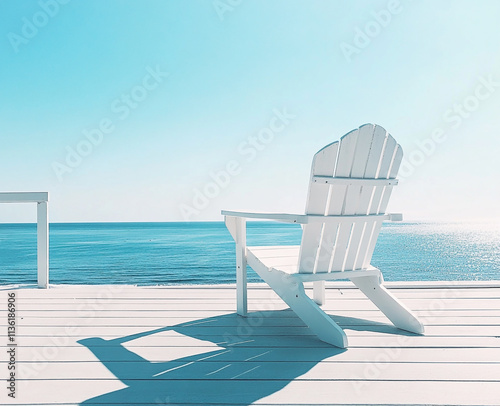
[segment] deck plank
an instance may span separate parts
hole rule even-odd
[[[252,330],[251,335],[255,337],[284,336],[305,336],[316,337],[306,326],[269,325],[266,323],[265,328],[255,328],[243,321],[241,325],[225,326],[212,326],[207,323],[200,325],[189,323],[182,323],[179,327],[171,326],[174,330],[158,332],[163,337],[176,337],[179,331],[189,336],[206,337],[220,337],[229,332],[245,331],[243,335],[247,335],[246,331]],[[138,334],[145,330],[142,326],[88,326],[84,325],[69,329],[58,326],[23,326],[21,323],[22,331],[18,336],[20,340],[26,337],[73,337],[78,340],[91,336],[109,337],[111,338]],[[425,337],[491,337],[500,336],[500,325],[481,325],[459,326],[452,325],[442,326],[426,325]],[[347,324],[341,325],[350,337],[360,336],[381,337],[388,335],[404,335],[410,338],[418,338],[418,336],[402,331],[389,324],[372,322],[372,324],[357,325]],[[158,324],[162,323],[161,318],[157,318]],[[1,337],[6,337],[4,333]]]
[[[198,315],[194,314],[163,317],[157,315],[139,316],[135,315],[131,316],[123,315],[119,317],[114,314],[106,316],[95,315],[91,320],[74,319],[65,313],[53,314],[57,311],[51,312],[49,316],[34,312],[20,311],[21,324],[26,327],[31,326],[42,326],[63,327],[69,324],[84,326],[112,326],[157,327],[160,318],[163,325],[174,325],[184,323],[192,323],[206,316],[202,313]],[[455,311],[452,316],[447,315],[428,317],[426,321],[426,326],[500,326],[500,315],[494,316],[480,316],[470,317],[466,314],[459,316]],[[343,317],[332,315],[333,319],[341,326],[360,326],[369,325],[374,322],[387,323],[387,318],[379,312],[343,312]],[[303,322],[291,314],[287,317],[267,317],[266,320],[277,326],[304,326]],[[236,318],[232,319],[219,319],[217,326],[238,326],[239,324]],[[249,317],[258,317],[250,312]],[[7,326],[5,320],[0,326]]]
[[[221,311],[230,312],[234,311],[234,302],[230,301],[225,302],[217,301],[196,301],[182,300],[166,302],[162,301],[134,302],[122,302],[109,299],[105,301],[93,303],[57,303],[51,302],[45,303],[29,302],[23,303],[23,310],[45,311],[61,310],[79,312],[88,312],[101,309],[111,310],[119,312],[138,311],[194,311],[202,309],[212,311]],[[406,299],[400,301],[415,311],[431,311],[445,308],[449,310],[476,309],[500,309],[500,297],[496,298],[474,299],[458,300],[458,298],[448,299]],[[378,310],[373,303],[362,298],[356,299],[346,297],[328,301],[323,307],[325,311],[360,310]],[[250,307],[250,311],[276,310],[287,309],[286,305],[278,299],[263,301]]]
[[[116,380],[84,381],[73,381],[69,384],[57,386],[57,390],[51,391],[47,390],[54,381],[31,380],[19,382],[19,391],[26,394],[24,402],[31,405],[44,404],[56,405],[61,402],[78,402],[82,399],[90,399],[84,404],[93,404],[97,401],[101,404],[138,405],[179,404],[220,405],[312,405],[364,405],[368,404],[389,405],[436,405],[498,405],[498,382],[442,381],[357,381],[350,380],[338,381],[323,380],[295,381],[253,381],[233,379],[224,381],[206,380],[181,380],[168,383],[161,380],[147,380],[128,382],[128,387]]]
[[[209,360],[195,362],[189,365],[189,361],[171,361],[152,365],[148,362],[118,361],[109,361],[106,368],[99,362],[86,362],[84,368],[80,362],[53,362],[44,369],[43,380],[73,381],[83,379],[89,381],[114,379],[114,375],[109,371],[116,370],[122,371],[120,377],[125,380],[142,380],[150,374],[158,374],[156,379],[169,381],[176,380],[190,380],[195,375],[201,380],[228,380],[242,372],[250,371],[239,378],[243,380],[288,380],[292,378],[299,380],[337,380],[354,379],[404,381],[427,381],[431,380],[468,381],[483,381],[500,382],[500,363],[464,363],[463,368],[458,368],[456,363],[434,363],[430,369],[428,363],[402,362],[394,362],[389,365],[383,362],[376,363],[356,362],[321,362],[311,368],[312,361],[262,361],[260,357],[249,361],[215,361]],[[289,371],[295,368],[307,371],[299,377],[294,378]],[[24,375],[25,379],[38,379],[25,369]]]

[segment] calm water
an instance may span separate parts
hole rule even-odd
[[[50,282],[56,284],[136,284],[141,285],[174,284],[214,284],[235,282],[234,269],[234,244],[223,223],[109,223],[51,224],[50,235]],[[500,229],[496,226],[465,224],[391,223],[383,226],[372,261],[373,265],[381,268],[387,281],[476,280],[500,280]],[[36,224],[0,224],[0,284],[36,283]],[[248,223],[248,245],[300,244],[301,226],[295,225],[268,223]],[[260,281],[255,273],[249,269],[249,281]]]

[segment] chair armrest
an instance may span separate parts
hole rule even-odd
[[[309,214],[310,215],[305,214],[301,215],[297,214],[277,213],[265,213],[243,212],[223,210],[221,214],[225,216],[249,219],[272,220],[289,223],[305,224],[314,223],[346,222],[350,222],[354,220],[366,221],[368,219],[377,219],[395,221],[402,221],[402,214],[381,214],[359,215],[328,215],[328,216]]]
[[[222,210],[221,214],[225,216],[237,217],[251,219],[272,220],[289,223],[293,223],[306,224],[308,215],[304,215],[281,213],[268,213],[248,212],[230,211],[226,210]]]

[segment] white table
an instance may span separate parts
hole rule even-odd
[[[0,194],[0,203],[37,203],[37,245],[38,287],[43,288],[48,288],[49,280],[49,234],[48,211],[48,201],[49,199],[48,192],[5,192]]]

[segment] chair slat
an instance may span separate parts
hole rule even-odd
[[[370,124],[360,126],[357,141],[356,150],[354,156],[350,176],[355,178],[359,178],[366,177],[366,170],[368,159],[370,152],[373,139],[374,129],[374,125]]]
[[[396,156],[397,149],[401,149],[392,136],[388,133],[377,176],[379,178],[389,178],[391,174],[390,170],[393,165],[394,157]],[[370,240],[366,249],[366,253],[363,257],[362,268],[369,266],[380,230],[383,222],[377,222],[371,227]],[[386,188],[392,188],[392,186],[384,187],[378,185],[375,189],[371,205],[370,213],[378,214],[385,211],[386,207],[382,207],[382,200]]]
[[[339,146],[339,142],[335,142],[325,147],[316,154],[313,160],[310,183],[306,207],[306,214],[313,214],[326,215],[326,206],[328,201],[330,188],[329,184],[320,184],[312,181],[312,177],[316,176],[333,176],[337,159]],[[304,225],[302,239],[302,247],[299,260],[299,269],[301,273],[313,273],[315,268],[319,248],[321,244],[321,239],[323,224],[318,223]]]
[[[357,142],[356,152],[352,162],[351,176],[357,178],[366,177],[366,167],[373,138],[374,126],[370,124],[360,127]],[[349,215],[358,214],[358,206],[361,195],[362,185],[358,184],[359,185],[350,185],[346,193],[345,204],[343,214]]]
[[[342,228],[340,222],[338,223],[325,224],[322,231],[320,248],[318,252],[318,258],[315,269],[315,272],[329,272],[334,249],[337,244],[337,240],[339,233]],[[327,211],[327,215],[341,215],[344,203],[344,199],[347,188],[345,185],[332,185],[330,191],[330,199]]]
[[[402,160],[403,154],[402,148],[398,145],[396,150],[390,170],[389,177],[395,178],[396,177]],[[386,211],[387,207],[392,191],[393,187],[388,185],[384,189],[379,209],[379,213],[382,213]]]
[[[356,150],[352,165],[351,176],[357,178],[361,178],[366,177],[366,169],[373,139],[374,128],[374,124],[368,124],[360,127],[357,141]],[[344,258],[334,258],[333,262],[334,266],[332,268],[334,271],[339,265],[339,270],[352,269],[358,252],[365,224],[363,223],[353,223],[349,234],[348,244],[345,249]],[[344,214],[361,214],[365,209],[362,205],[361,198],[362,200],[364,187],[361,183],[350,185],[346,193]],[[343,234],[342,245],[346,236]],[[345,230],[346,235],[348,230]],[[340,254],[339,251],[336,256]]]
[[[364,177],[369,178],[376,178],[382,155],[387,135],[386,131],[381,126],[375,126],[370,151],[368,158]],[[360,202],[360,213],[365,214],[375,214],[370,211],[370,203],[374,193],[375,187],[364,186],[361,193]]]
[[[341,269],[349,240],[352,224],[328,224],[323,227],[320,246],[315,271],[317,273],[321,273],[328,272],[336,268]],[[360,132],[363,132],[362,137],[364,137],[364,132],[359,129],[352,131],[341,138],[335,173],[335,177],[351,177],[352,168],[357,154],[357,142]],[[353,186],[335,185],[331,186],[329,206],[326,212],[330,215],[351,214],[355,214],[351,209],[347,214],[345,211],[346,203],[349,192]],[[349,207],[356,203],[352,202]],[[357,165],[361,165],[360,161]]]
[[[364,223],[353,223],[350,228],[345,226],[339,235],[338,244],[332,263],[332,271],[337,271],[352,268],[356,257],[364,228]],[[372,145],[374,130],[374,125],[370,124],[360,127],[357,139],[356,151],[353,160],[351,172],[351,176],[357,178],[366,177],[366,168]],[[359,207],[363,188],[360,183],[355,185],[350,185],[346,193],[344,208],[342,213],[348,215],[358,214],[364,210]]]
[[[375,178],[379,168],[384,145],[387,135],[386,131],[379,126],[373,126],[370,128],[371,132],[364,140],[366,147],[368,151],[367,155],[363,154],[365,161],[365,166],[363,173],[357,172],[356,176],[368,178]],[[366,222],[362,223],[356,223],[352,231],[351,241],[344,265],[345,270],[359,269],[359,265],[358,257],[363,257],[371,239],[371,233],[373,226],[373,222]],[[374,190],[373,186],[367,183],[359,189],[359,199],[356,214],[368,214]]]
[[[375,247],[377,238],[381,228],[382,224],[381,222],[376,226],[374,226],[371,240],[366,251],[366,255],[362,263],[362,267],[366,267],[370,265],[370,263]],[[396,145],[396,149],[393,158],[390,168],[390,172],[388,175],[389,178],[396,178],[402,160],[403,154],[402,149],[400,145]],[[387,186],[383,188],[382,194],[380,198],[380,203],[378,207],[377,213],[384,213],[387,208],[388,203],[390,196],[392,192],[393,186]]]

